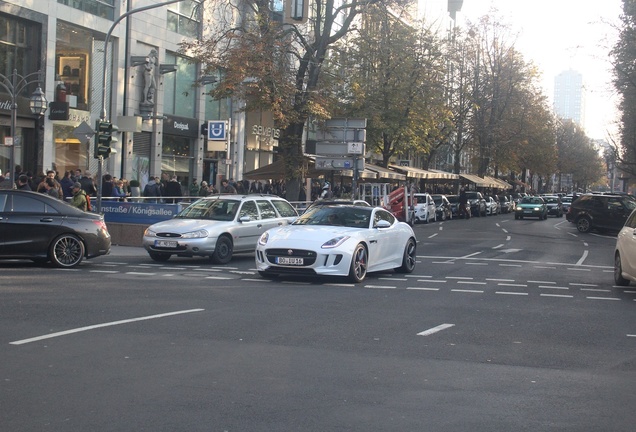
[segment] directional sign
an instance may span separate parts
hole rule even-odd
[[[352,129],[348,128],[346,129],[333,129],[317,130],[316,135],[317,141],[344,142],[362,142],[366,141],[366,129]]]
[[[347,142],[348,153],[351,154],[361,155],[365,153],[365,146],[364,142]]]
[[[208,140],[223,141],[227,140],[227,121],[208,121]]]
[[[326,120],[325,124],[326,128],[349,128],[356,129],[354,128],[362,129],[366,128],[367,123],[367,119],[363,118],[335,118]]]
[[[322,170],[333,170],[354,169],[354,158],[333,157],[329,157],[317,156],[315,162],[315,168]],[[364,170],[364,159],[360,158],[361,159],[356,159],[357,163],[357,170]]]
[[[73,130],[73,134],[79,141],[84,142],[90,140],[95,134],[95,132],[90,125],[84,121]]]
[[[315,151],[317,155],[327,155],[331,156],[334,155],[338,155],[345,156],[349,154],[348,149],[347,143],[341,142],[342,143],[324,142],[316,142],[316,149]]]

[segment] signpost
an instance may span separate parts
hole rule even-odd
[[[359,175],[359,171],[364,169],[364,161],[366,134],[366,119],[355,119],[339,118],[327,120],[324,128],[317,131],[316,152],[317,156],[315,165],[316,169],[333,170],[353,169],[352,190],[354,195],[353,198],[357,197],[357,182]]]

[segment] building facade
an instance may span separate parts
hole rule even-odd
[[[581,126],[584,125],[584,120],[585,96],[583,78],[582,74],[572,69],[569,69],[562,72],[555,77],[554,96],[554,111],[560,118],[572,120]]]
[[[39,83],[28,85],[17,99],[17,119],[12,148],[0,145],[0,169],[6,173],[12,162],[35,175],[52,168],[62,176],[65,171],[80,169],[96,175],[100,164],[94,156],[94,136],[82,134],[87,124],[94,132],[98,119],[104,118],[119,127],[118,141],[113,145],[114,152],[103,162],[102,172],[145,184],[150,176],[176,175],[185,187],[194,179],[216,184],[220,176],[241,179],[244,172],[272,162],[274,140],[273,126],[267,113],[242,113],[237,102],[230,100],[213,100],[206,94],[215,80],[201,81],[201,66],[193,63],[178,50],[183,39],[200,37],[204,12],[201,0],[184,0],[167,5],[162,0],[0,0],[0,17],[7,31],[0,34],[0,74],[10,79],[14,69],[22,77],[42,69],[44,77],[41,85],[50,106],[42,119],[29,112],[28,98]],[[0,87],[0,144],[11,135],[10,125],[12,112],[9,91]],[[209,143],[202,127],[212,120],[226,120],[229,126],[227,143]]]

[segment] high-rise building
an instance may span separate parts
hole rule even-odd
[[[554,96],[554,109],[556,114],[563,119],[570,119],[582,126],[584,123],[585,94],[582,74],[572,69],[569,69],[562,72],[555,77]]]

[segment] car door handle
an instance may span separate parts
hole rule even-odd
[[[264,226],[262,224],[258,224],[257,226],[258,228],[262,228]]]
[[[53,222],[53,218],[42,218],[41,217],[40,222]]]
[[[370,240],[370,243],[374,244],[372,243],[377,243],[377,240]]]

